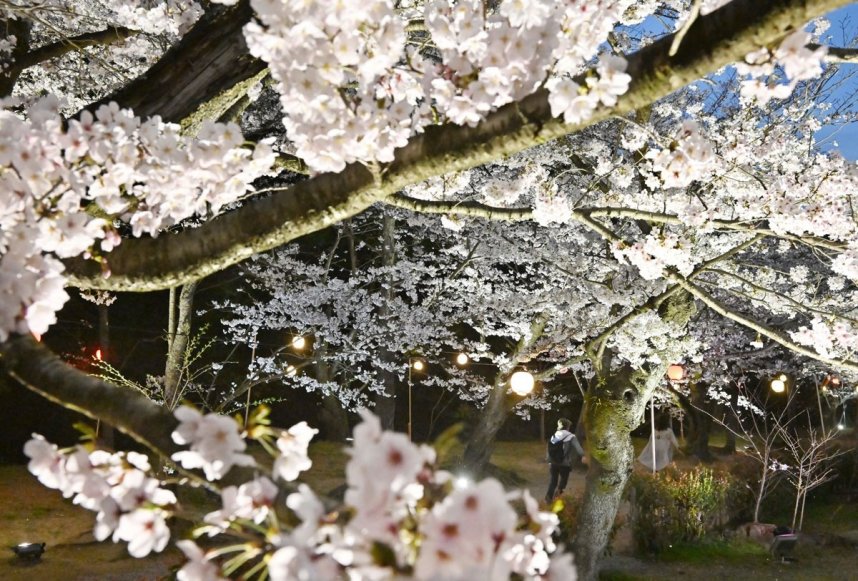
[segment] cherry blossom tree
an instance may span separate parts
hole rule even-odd
[[[699,359],[700,342],[688,333],[688,322],[704,307],[810,359],[853,373],[856,336],[847,301],[811,290],[813,280],[827,280],[843,295],[853,292],[858,264],[851,194],[855,173],[848,161],[815,149],[812,136],[823,117],[808,104],[779,103],[798,87],[809,87],[830,62],[850,60],[850,50],[825,47],[820,22],[805,32],[804,24],[847,2],[758,1],[645,2],[411,2],[370,1],[346,8],[336,2],[254,2],[209,9],[188,32],[181,28],[199,15],[196,6],[153,2],[156,6],[187,8],[174,45],[146,72],[66,120],[60,99],[15,93],[18,78],[49,61],[34,57],[27,32],[51,22],[20,1],[0,4],[13,36],[1,48],[11,60],[0,128],[1,200],[0,229],[0,336],[5,369],[30,388],[125,430],[150,447],[216,478],[227,466],[207,467],[212,460],[241,459],[241,439],[228,434],[221,420],[206,420],[232,447],[212,457],[198,416],[176,417],[66,367],[28,336],[46,331],[66,298],[63,287],[144,291],[184,284],[362,212],[376,201],[460,219],[532,222],[551,231],[544,254],[566,260],[585,257],[568,279],[586,281],[562,307],[565,317],[530,309],[529,327],[516,322],[520,349],[552,353],[545,373],[582,361],[594,378],[587,400],[586,422],[591,463],[575,548],[580,577],[593,579],[632,463],[629,435],[670,362]],[[469,557],[454,552],[444,514],[468,500],[451,493],[422,530],[426,553],[403,553],[412,574],[470,576]],[[235,120],[254,97],[264,64],[279,99],[285,132],[248,146]],[[162,547],[163,535],[138,537],[137,530],[163,531],[161,518],[172,500],[144,479],[154,510],[121,507],[117,539],[139,539],[136,554]],[[489,442],[507,406],[505,377],[519,361],[509,358],[485,400],[486,420],[474,442]],[[678,98],[660,99],[735,62],[739,90],[690,100],[701,84],[690,85]],[[310,546],[299,533],[268,562],[272,578],[309,564]],[[524,539],[504,555],[529,555],[500,572],[552,577],[542,551]],[[669,12],[672,29],[655,41],[625,33],[658,9]],[[795,254],[811,255],[815,269],[800,264],[786,273],[760,268],[761,256],[772,265]],[[238,479],[230,498],[267,494],[268,483]],[[508,236],[525,253],[528,227],[499,227],[493,242]],[[369,539],[382,539],[384,518],[373,514],[359,530]],[[356,455],[370,455],[384,436],[368,421],[370,436]],[[507,511],[491,511],[503,521],[480,529],[494,534],[514,527]],[[203,550],[184,545],[196,571],[208,571]],[[33,444],[35,457],[59,465],[48,444]],[[286,168],[310,171],[307,179],[273,175]],[[758,309],[785,315],[784,326],[758,316]],[[89,461],[94,467],[126,465],[122,457]],[[375,497],[350,475],[358,491],[349,503]],[[471,446],[473,463],[482,464],[489,446]],[[293,510],[316,514],[312,502],[295,499]],[[487,480],[480,497],[498,499],[501,493]],[[118,33],[105,50],[124,46]],[[506,199],[504,181],[516,184]],[[59,30],[65,40],[79,31]]]

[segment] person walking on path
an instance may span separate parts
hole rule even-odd
[[[570,431],[571,421],[562,417],[557,424],[557,430],[549,440],[547,450],[547,459],[549,463],[550,476],[548,489],[545,498],[545,502],[549,503],[562,494],[567,484],[576,453],[580,459],[584,457],[584,452],[575,435]]]

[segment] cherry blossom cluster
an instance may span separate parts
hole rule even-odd
[[[686,328],[676,323],[662,318],[655,311],[648,311],[632,319],[611,336],[608,343],[617,353],[620,358],[626,361],[634,368],[640,368],[652,364],[667,366],[671,363],[686,361],[698,363],[701,359],[700,352],[703,346],[697,339],[689,334]],[[661,381],[661,376],[657,375],[654,380]]]
[[[747,55],[744,63],[738,63],[736,67],[739,74],[751,77],[742,83],[741,96],[750,101],[755,101],[760,105],[765,105],[770,99],[784,99],[791,94],[799,82],[817,77],[822,73],[822,62],[827,52],[827,47],[819,47],[814,50],[806,48],[813,35],[800,29],[786,37],[774,52],[764,47]],[[773,80],[767,81],[773,74],[776,67],[781,67],[787,82],[779,84]]]
[[[643,168],[642,173],[652,172],[658,175],[662,185],[666,188],[677,188],[686,187],[694,181],[701,181],[709,178],[718,165],[712,143],[701,130],[700,126],[694,120],[684,120],[670,148],[660,149],[655,147],[648,150],[645,156],[649,163]]]
[[[455,487],[452,474],[434,469],[435,453],[429,446],[412,444],[404,434],[382,431],[378,419],[367,412],[362,412],[363,422],[356,427],[346,473],[348,488],[344,499],[352,518],[341,528],[324,517],[321,502],[305,487],[288,498],[287,503],[302,519],[302,523],[274,554],[269,564],[271,579],[291,579],[302,573],[312,578],[334,578],[336,572],[345,570],[358,578],[365,578],[375,571],[384,577],[410,572],[417,579],[457,578],[508,579],[512,574],[529,579],[546,577],[575,579],[575,570],[569,555],[550,557],[557,549],[550,535],[557,525],[557,517],[551,513],[539,513],[536,502],[527,492],[507,494],[498,482],[492,479]],[[387,566],[389,572],[382,573],[373,554],[381,544],[396,562]],[[518,514],[510,504],[511,499],[524,502],[525,514]],[[307,544],[316,548],[308,553]]]
[[[394,150],[429,124],[445,120],[458,124],[476,125],[488,112],[533,93],[549,78],[552,113],[573,124],[589,117],[598,105],[613,106],[630,83],[622,57],[603,56],[595,73],[581,86],[571,80],[597,52],[617,21],[621,21],[632,1],[543,0],[503,2],[495,13],[487,14],[481,0],[433,0],[426,3],[423,21],[429,37],[418,43],[432,46],[422,53],[406,43],[405,24],[390,0],[368,0],[343,11],[335,0],[312,2],[293,0],[276,3],[256,0],[251,2],[258,20],[244,29],[250,51],[270,64],[286,115],[284,123],[298,155],[315,171],[340,171],[348,162],[391,162]]]
[[[134,236],[153,235],[192,216],[217,214],[223,207],[252,191],[251,181],[268,172],[275,156],[266,143],[257,144],[253,150],[244,148],[242,133],[235,124],[205,123],[195,139],[181,135],[178,125],[164,123],[157,116],[144,121],[113,103],[99,108],[94,115],[87,110],[66,124],[59,114],[60,101],[52,95],[31,103],[23,119],[9,110],[14,101],[6,101],[0,115],[0,272],[2,303],[0,310],[0,341],[11,332],[44,334],[67,297],[63,289],[63,266],[57,258],[106,254],[121,241],[113,220],[128,223]]]
[[[128,542],[128,552],[135,557],[144,557],[153,551],[160,552],[165,548],[170,536],[166,521],[171,515],[177,500],[172,492],[161,487],[161,482],[147,475],[151,468],[145,455],[134,452],[112,454],[102,450],[89,451],[81,445],[69,450],[61,450],[35,433],[32,439],[25,444],[24,452],[30,458],[28,469],[47,487],[60,490],[66,498],[72,497],[74,503],[97,513],[93,535],[99,542],[111,536],[114,542],[123,541]]]
[[[551,536],[559,523],[555,514],[542,512],[528,492],[507,493],[495,479],[456,485],[452,474],[437,469],[434,449],[413,443],[403,434],[383,431],[377,418],[365,410],[357,427],[346,470],[347,489],[344,506],[330,515],[321,501],[305,483],[286,497],[285,508],[294,516],[291,527],[278,518],[277,504],[279,488],[263,473],[240,485],[222,488],[222,509],[206,514],[194,534],[220,537],[215,549],[206,549],[189,539],[175,543],[189,559],[178,573],[179,580],[211,580],[231,576],[247,564],[246,577],[265,568],[271,579],[397,578],[576,579],[571,555],[560,553]],[[30,469],[44,485],[59,489],[78,504],[98,512],[95,538],[128,541],[130,554],[138,558],[164,549],[171,535],[164,519],[180,509],[173,493],[162,488],[159,481],[146,475],[151,468],[145,456],[135,453],[111,453],[79,447],[64,452],[37,435],[25,445]],[[236,421],[184,407],[174,412],[180,422],[172,438],[191,448],[172,457],[188,468],[203,468],[210,480],[219,479],[231,466],[249,464],[236,456],[244,448]],[[311,466],[306,449],[316,431],[302,422],[277,436],[273,475],[290,482]],[[263,443],[276,432],[262,422],[250,422],[246,434]],[[227,544],[237,531],[239,544]]]
[[[208,480],[219,480],[235,465],[242,466],[254,466],[255,462],[251,456],[243,453],[246,448],[246,443],[239,432],[236,422],[231,418],[212,413],[204,415],[194,408],[187,406],[180,406],[174,413],[180,424],[172,433],[172,440],[180,445],[189,445],[190,449],[172,454],[171,458],[187,469],[202,468]]]
[[[12,62],[11,57],[16,45],[17,39],[14,35],[8,35],[1,39],[0,40],[0,73],[6,71],[10,66]]]
[[[619,261],[628,263],[637,267],[643,280],[655,280],[663,277],[665,267],[671,267],[684,276],[690,274],[699,259],[692,254],[690,246],[676,234],[664,234],[650,233],[640,241],[630,245],[622,244],[615,244],[612,248],[613,254]]]
[[[832,357],[837,356],[849,358],[858,352],[858,333],[852,325],[845,321],[840,320],[830,323],[819,317],[813,317],[810,327],[802,326],[795,331],[790,332],[791,338],[800,344],[813,347],[817,352],[825,357]]]

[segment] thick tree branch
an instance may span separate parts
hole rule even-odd
[[[808,311],[813,313],[817,313],[827,318],[834,317],[847,321],[854,324],[858,324],[858,319],[817,308],[805,303],[800,302],[785,294],[770,288],[764,287],[755,283],[749,279],[738,274],[721,269],[716,268],[709,271],[720,275],[736,279],[753,290],[763,293],[763,297],[755,297],[744,293],[749,302],[758,302],[768,306],[770,298],[764,295],[773,295],[779,299],[789,304],[799,312],[803,312]],[[711,283],[705,283],[717,288],[725,288],[716,282]]]
[[[662,303],[677,293],[682,288],[676,283],[658,295],[652,297],[643,304],[631,310],[604,330],[587,344],[586,350],[598,357],[603,351],[608,338],[626,322],[646,311],[659,308]],[[762,235],[756,236],[698,265],[687,277],[690,280],[711,269],[714,265],[748,249],[762,239]]]
[[[3,370],[26,387],[54,402],[92,418],[101,420],[115,427],[151,450],[166,457],[183,449],[172,441],[171,434],[178,424],[172,413],[136,392],[119,388],[68,365],[44,346],[29,336],[17,336],[0,345],[0,351]],[[218,482],[218,486],[245,482],[253,477],[251,469],[236,467],[222,481]]]
[[[34,49],[15,61],[13,67],[23,70],[43,62],[86,47],[100,45],[107,45],[119,42],[137,34],[139,32],[122,27],[116,27],[99,31],[86,33],[74,37],[64,38],[59,41]]]
[[[0,19],[0,26],[2,26],[7,39],[13,35],[16,39],[14,47],[9,58],[12,64],[5,69],[7,70],[0,71],[0,97],[6,97],[12,94],[15,85],[19,76],[23,69],[16,67],[15,63],[26,55],[29,50],[32,23],[29,19],[19,18],[17,19]]]
[[[162,236],[154,240],[127,240],[109,258],[111,276],[105,279],[97,265],[74,261],[68,263],[72,284],[84,288],[137,291],[163,289],[202,277],[309,232],[316,231],[364,210],[367,206],[407,186],[447,172],[468,169],[564,135],[618,114],[622,115],[649,104],[679,88],[741,58],[749,52],[781,37],[787,31],[848,2],[844,0],[735,0],[718,10],[696,20],[676,57],[667,56],[673,37],[667,37],[630,56],[628,70],[633,79],[628,93],[621,97],[616,107],[598,110],[588,122],[573,126],[551,117],[546,90],[540,90],[517,103],[500,108],[475,127],[445,125],[430,128],[398,151],[395,160],[374,183],[369,172],[361,166],[352,165],[339,174],[317,176],[275,197],[253,202],[223,218],[173,236]],[[153,94],[154,103],[146,101],[147,112],[162,113],[169,120],[176,112],[176,106]],[[190,93],[199,93],[180,84],[177,92],[160,83],[155,90],[169,96],[167,101],[185,101]],[[234,26],[235,18],[223,23],[223,27]],[[210,57],[197,66],[205,67]],[[224,35],[219,28],[211,32]],[[230,62],[229,69],[240,68]]]
[[[460,202],[425,200],[410,197],[403,194],[397,193],[385,199],[385,204],[419,213],[463,216],[481,218],[494,221],[505,221],[512,222],[533,220],[533,209],[528,207],[501,208],[491,206],[477,202],[466,201]]]
[[[169,122],[179,122],[196,112],[202,104],[215,100],[219,95],[256,75],[265,68],[265,63],[249,55],[242,31],[243,26],[251,20],[252,12],[248,0],[243,0],[233,7],[212,6],[194,27],[148,71],[118,91],[87,107],[90,111],[113,100],[123,107],[131,107],[141,118],[156,115]]]

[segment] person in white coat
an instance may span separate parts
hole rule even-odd
[[[638,461],[650,470],[660,471],[673,461],[674,451],[679,450],[679,445],[672,430],[669,425],[669,420],[664,417],[660,417],[656,423],[656,430],[651,436],[649,441],[644,449],[638,457]],[[653,447],[655,451],[653,454]]]

